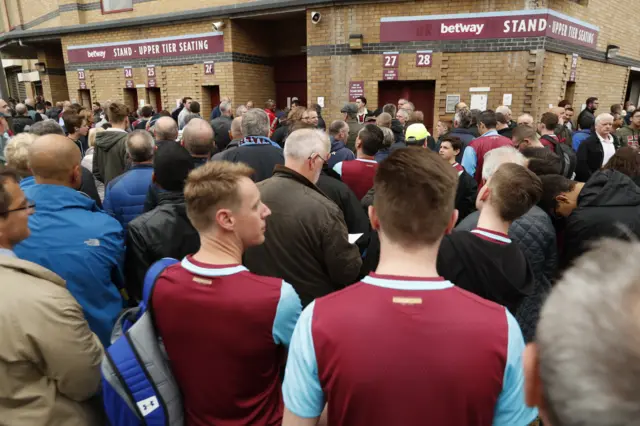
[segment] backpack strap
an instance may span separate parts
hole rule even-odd
[[[140,303],[140,314],[146,311],[148,306],[149,300],[157,279],[162,272],[168,267],[178,262],[178,260],[173,258],[164,258],[152,264],[145,275],[143,286],[143,294],[142,300]]]

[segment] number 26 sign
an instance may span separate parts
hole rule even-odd
[[[214,66],[214,62],[205,62],[204,65],[204,74],[207,75],[211,75],[215,74]]]
[[[419,67],[431,67],[432,65],[432,51],[418,51],[416,55],[416,66]]]

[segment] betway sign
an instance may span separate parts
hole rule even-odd
[[[598,27],[549,9],[501,12],[400,17],[381,18],[380,42],[389,42],[447,40],[490,39],[532,37],[547,36],[580,45],[595,48],[599,31]]]
[[[224,51],[223,37],[221,32],[208,33],[153,39],[134,40],[122,42],[76,46],[67,46],[68,63],[80,63],[114,61],[126,61],[132,59],[158,58],[168,56],[180,56],[212,53],[216,53]]]

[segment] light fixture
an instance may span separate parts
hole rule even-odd
[[[45,73],[46,71],[46,64],[43,62],[38,62],[34,64],[35,68],[35,70],[41,73]]]
[[[606,58],[607,60],[616,58],[618,55],[620,51],[620,47],[616,45],[608,45],[607,47],[606,54]]]
[[[222,31],[225,26],[225,23],[221,21],[217,21],[217,22],[212,23],[212,27],[213,31]]]
[[[363,48],[363,35],[361,34],[351,34],[349,37],[349,45],[350,49],[355,50],[362,50]]]

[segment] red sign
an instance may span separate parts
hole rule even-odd
[[[156,76],[155,67],[154,65],[151,65],[147,66],[147,77],[150,78],[155,78]]]
[[[83,69],[79,69],[78,72],[78,76],[79,80],[85,80],[85,71]]]
[[[204,74],[207,75],[211,75],[215,74],[214,63],[214,62],[210,61],[212,62],[205,62],[204,65]]]
[[[131,67],[125,67],[124,70],[124,75],[125,79],[129,79],[133,78],[133,71]]]
[[[223,52],[224,48],[222,32],[210,33],[155,39],[134,40],[123,42],[76,46],[68,46],[68,63],[79,63],[113,61],[125,61],[133,59],[156,58],[171,56],[181,56]]]
[[[148,87],[153,88],[157,87],[156,86],[156,79],[154,78],[149,78],[148,81]]]
[[[359,97],[364,96],[364,81],[351,81],[349,84],[349,101],[351,102],[355,102],[355,100]]]
[[[134,88],[135,86],[133,80],[126,80],[126,88]]]
[[[398,68],[399,56],[399,52],[388,52],[383,54],[383,68]]]
[[[390,69],[384,69],[383,72],[383,80],[398,80],[398,69],[394,68]]]
[[[418,51],[416,54],[416,66],[419,67],[432,67],[432,51]]]
[[[505,38],[536,37],[546,36],[589,47],[596,48],[599,28],[566,15],[547,9],[540,10],[525,10],[510,12],[495,12],[471,14],[459,14],[428,16],[381,18],[380,42],[392,42],[436,40],[500,39]]]
[[[80,81],[79,86],[79,87],[81,90],[85,90],[87,89],[86,82],[84,81]]]
[[[569,80],[571,82],[575,82],[576,80],[577,68],[579,55],[577,54],[573,54],[572,56],[572,60],[570,73]]]

